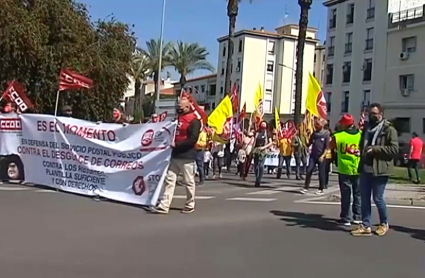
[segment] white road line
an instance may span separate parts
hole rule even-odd
[[[269,202],[277,200],[276,198],[250,198],[240,197],[236,197],[234,198],[228,198],[225,200],[232,201],[244,201],[261,202]]]
[[[340,191],[339,190],[339,188],[334,188],[336,189],[325,190],[325,195],[318,196],[302,199],[293,201],[295,202],[293,203],[311,203],[313,201],[319,200],[323,199],[327,197],[326,195],[328,195],[334,192]],[[311,196],[313,195],[307,194],[305,195],[307,196]],[[312,194],[314,194],[313,192]]]
[[[417,206],[411,206],[395,205],[387,204],[387,207],[390,208],[394,208],[411,209],[416,209],[425,210],[425,207]],[[340,203],[338,202],[324,202],[316,201],[312,201],[310,202],[305,202],[305,204],[323,205],[340,205]],[[375,207],[375,205],[373,204],[371,205]]]
[[[37,189],[39,190],[35,190],[35,192],[40,193],[57,193],[59,192],[53,189],[52,190],[46,189]]]
[[[15,187],[13,187],[7,186],[9,187],[0,187],[0,191],[25,191],[32,190],[32,188]]]
[[[213,199],[216,197],[214,196],[195,196],[195,199],[198,200],[208,200]],[[172,198],[179,199],[186,199],[186,196],[184,195],[174,195],[174,197]]]
[[[262,191],[257,191],[246,193],[246,195],[274,195],[272,194],[280,193],[279,191],[273,190],[260,190]]]

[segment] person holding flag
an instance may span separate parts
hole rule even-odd
[[[266,152],[266,150],[272,146],[273,142],[271,137],[268,131],[268,126],[266,121],[262,121],[259,126],[259,129],[255,137],[254,144],[254,151],[253,149],[254,156],[254,160],[255,182],[255,187],[260,187],[264,171],[264,167]]]

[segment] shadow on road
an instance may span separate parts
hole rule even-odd
[[[401,226],[390,225],[390,229],[392,229],[395,231],[403,233],[409,234],[412,238],[417,239],[422,241],[423,240],[425,244],[425,230],[415,229],[410,228]]]
[[[275,216],[282,217],[281,220],[286,222],[287,226],[298,226],[303,228],[307,228],[318,229],[326,231],[341,231],[346,232],[351,231],[347,228],[342,226],[338,223],[336,219],[327,218],[320,214],[315,214],[296,212],[282,211],[274,210],[269,212],[275,215]]]

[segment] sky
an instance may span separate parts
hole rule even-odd
[[[174,42],[180,40],[186,42],[196,42],[207,48],[209,53],[208,60],[217,69],[218,57],[218,45],[217,38],[228,34],[227,0],[166,0],[166,6],[164,30],[164,40]],[[93,20],[104,19],[113,14],[117,20],[135,25],[133,30],[138,40],[138,45],[143,48],[147,40],[160,38],[162,10],[162,0],[76,0],[87,5]],[[267,31],[274,31],[276,27],[291,23],[298,23],[300,10],[297,0],[254,0],[250,5],[249,0],[241,0],[236,26],[236,30],[248,29],[264,27]],[[325,37],[326,19],[326,9],[322,4],[323,0],[315,0],[310,11],[309,20],[309,26],[319,28],[319,37],[322,43]],[[171,72],[173,80],[178,80],[178,74],[171,69],[166,69]],[[198,71],[192,77],[206,74],[206,72]]]

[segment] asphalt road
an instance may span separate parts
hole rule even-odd
[[[179,210],[183,205],[183,188],[178,188],[173,211],[168,215],[152,215],[137,207],[110,202],[96,202],[91,199],[70,194],[11,185],[0,185],[0,277],[5,278],[62,278],[171,277],[175,278],[252,277],[339,277],[394,277],[423,278],[425,271],[425,209],[389,208],[391,230],[385,237],[355,238],[350,236],[347,230],[335,224],[339,211],[338,206],[303,203],[298,202],[315,196],[303,196],[295,193],[301,184],[293,181],[267,179],[267,187],[260,189],[249,187],[227,175],[226,180],[210,182],[199,188],[196,212],[190,215],[181,214]]]

